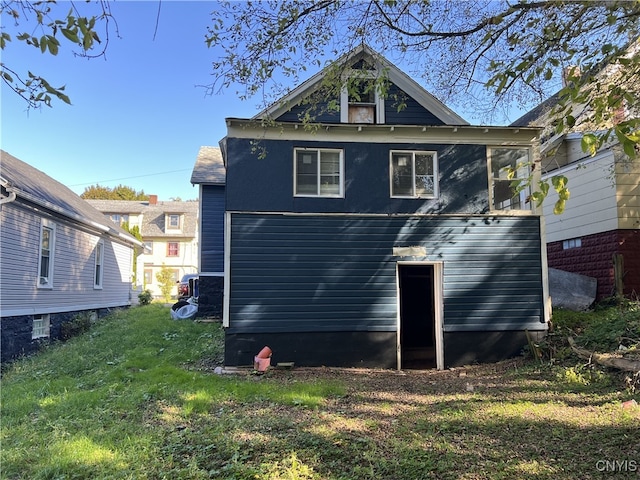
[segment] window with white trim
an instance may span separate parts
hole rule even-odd
[[[101,289],[103,285],[103,275],[104,253],[104,244],[103,240],[99,240],[94,250],[94,258],[95,262],[94,275],[94,289]]]
[[[343,151],[335,149],[307,149],[299,148],[294,150],[294,195],[305,197],[343,197],[344,170]]]
[[[42,219],[40,234],[40,243],[38,267],[38,288],[53,288],[54,257],[55,249],[55,224],[47,219]]]
[[[436,198],[438,195],[438,173],[437,156],[436,152],[428,151],[391,151],[390,156],[390,179],[391,197],[408,198]]]
[[[144,241],[143,244],[144,247],[143,254],[148,255],[152,255],[153,253],[153,241]]]
[[[33,319],[32,332],[32,339],[44,338],[48,338],[50,335],[50,314],[44,314],[42,315],[34,315]]]
[[[489,147],[488,151],[491,180],[491,204],[493,210],[523,210],[531,208],[525,204],[529,203],[530,187],[524,183],[518,185],[518,179],[526,182],[530,174],[530,149],[523,147]]]
[[[384,97],[380,92],[382,80],[380,78],[381,74],[374,64],[361,58],[348,69],[343,77],[344,83],[341,94],[340,103],[341,123],[372,124],[384,124],[385,120]]]

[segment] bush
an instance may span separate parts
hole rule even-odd
[[[140,305],[148,305],[151,303],[152,299],[152,294],[150,290],[147,289],[138,295],[138,297]]]
[[[91,326],[91,314],[88,312],[84,312],[75,316],[71,321],[65,322],[61,324],[61,336],[62,340],[67,340],[88,331]]]

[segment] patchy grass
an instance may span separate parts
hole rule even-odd
[[[619,376],[577,362],[567,354],[563,365],[521,359],[445,371],[403,372],[330,368],[273,370],[264,375],[214,375],[211,367],[222,362],[222,332],[219,324],[171,320],[168,308],[153,304],[112,315],[81,336],[14,363],[2,377],[1,477],[8,479],[390,479],[544,479],[637,478],[640,471],[639,407],[624,408],[622,403],[638,396],[623,384]]]

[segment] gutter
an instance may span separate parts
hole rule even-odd
[[[3,204],[13,202],[16,198],[16,193],[14,192],[9,192],[9,196],[7,197],[1,197],[0,200],[0,205]]]
[[[134,237],[103,224],[93,221],[75,213],[43,200],[35,196],[10,186],[6,185],[5,187],[10,196],[0,199],[0,203],[7,203],[15,200],[17,194],[29,201],[35,204],[72,219],[80,223],[93,228],[120,238],[141,247],[143,243],[139,241]]]

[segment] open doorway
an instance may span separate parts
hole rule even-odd
[[[402,369],[429,369],[437,367],[436,343],[436,334],[435,269],[434,264],[398,264],[399,301],[400,319],[399,329],[400,333],[400,361]]]

